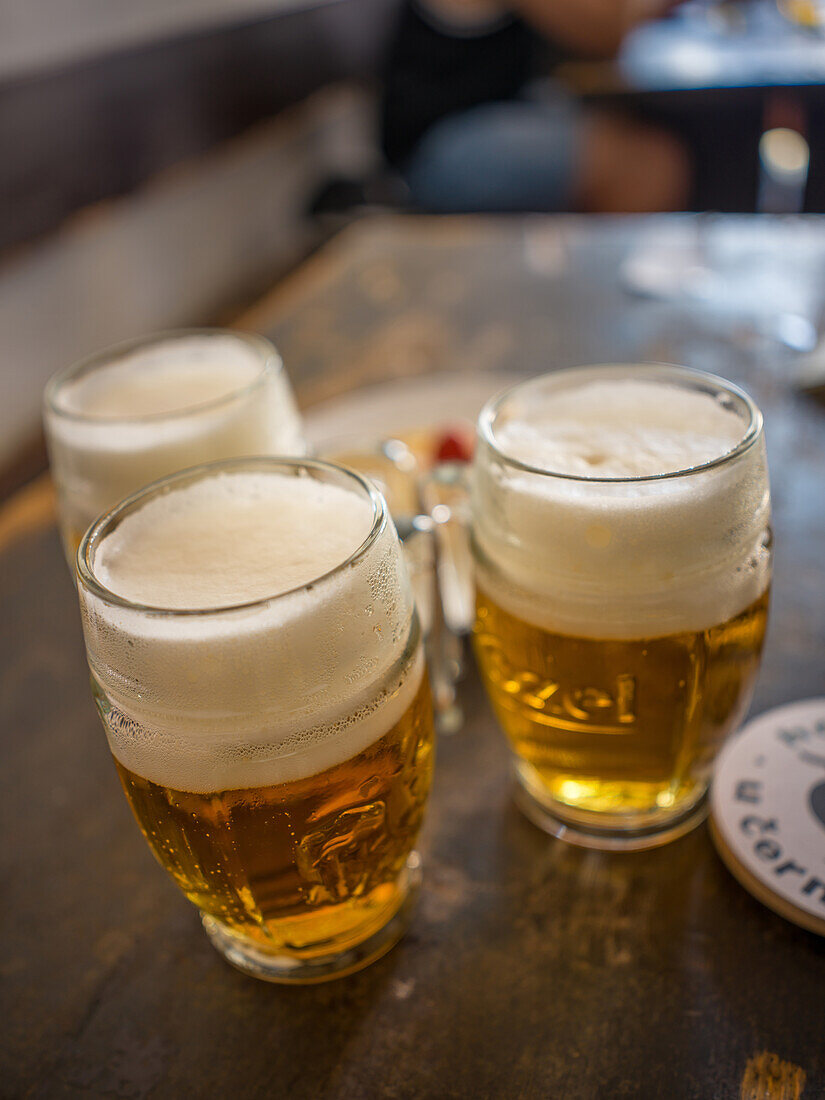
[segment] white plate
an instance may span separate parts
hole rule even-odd
[[[474,424],[483,405],[492,395],[521,381],[522,375],[500,372],[480,372],[476,374],[443,373],[393,381],[362,388],[314,406],[304,413],[305,430],[311,450],[323,450],[325,445],[343,436],[351,435],[384,438],[395,433],[464,421]]]

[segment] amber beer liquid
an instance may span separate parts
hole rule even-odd
[[[355,970],[387,951],[403,932],[418,876],[414,850],[432,774],[433,728],[431,704],[413,601],[396,534],[382,498],[356,475],[324,463],[261,459],[219,463],[175,476],[139,495],[96,525],[80,549],[79,588],[94,694],[124,790],[153,853],[200,912],[209,937],[230,962],[249,973],[274,981],[314,981]]]
[[[503,610],[478,589],[475,642],[494,709],[513,746],[523,782],[540,797],[546,794],[565,805],[572,816],[580,811],[644,818],[695,804],[705,791],[715,755],[729,730],[740,723],[755,680],[765,631],[768,592],[731,620],[705,630],[634,640],[582,638],[548,632],[521,621]]]
[[[405,900],[399,882],[422,819],[432,771],[431,703],[426,679],[418,668],[418,686],[402,717],[378,740],[350,760],[304,779],[261,787],[201,793],[164,787],[133,773],[115,760],[127,798],[154,854],[190,900],[204,913],[268,952],[274,949],[308,960],[355,947],[368,935],[378,932]]]
[[[306,444],[289,382],[275,348],[260,336],[217,330],[186,330],[143,339],[106,351],[55,375],[45,390],[43,414],[52,474],[57,492],[61,534],[71,570],[81,537],[92,521],[130,494],[160,478],[199,463],[243,455],[305,454]]]
[[[743,719],[756,676],[765,631],[770,570],[769,495],[760,417],[748,398],[718,380],[694,372],[649,366],[590,368],[563,372],[518,387],[482,413],[473,502],[477,590],[475,649],[492,705],[514,751],[519,803],[544,829],[591,847],[647,847],[677,836],[701,820],[714,759],[723,740]]]

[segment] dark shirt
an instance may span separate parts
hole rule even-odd
[[[440,23],[437,16],[419,8],[413,0],[403,0],[390,51],[385,75],[381,125],[383,150],[390,165],[401,166],[427,130],[440,119],[481,104],[514,99],[537,73],[540,37],[517,17],[509,15],[479,28],[462,28]]]

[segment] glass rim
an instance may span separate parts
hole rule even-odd
[[[327,581],[357,563],[368,551],[387,525],[389,515],[385,499],[368,479],[349,467],[312,458],[272,456],[244,456],[199,464],[163,477],[136,491],[99,517],[83,535],[76,554],[76,567],[79,585],[108,605],[153,616],[172,619],[222,615],[267,606]],[[137,510],[150,499],[167,493],[177,485],[191,484],[221,472],[268,470],[274,472],[285,469],[295,471],[310,470],[341,475],[355,484],[372,505],[372,524],[365,538],[347,557],[322,574],[284,591],[238,603],[202,608],[170,608],[133,601],[112,591],[94,573],[93,556],[103,539],[128,515]]]
[[[260,334],[219,327],[190,327],[164,330],[117,343],[74,362],[54,373],[47,383],[44,392],[44,406],[55,418],[92,425],[140,424],[187,418],[216,409],[254,391],[271,373],[280,374],[284,371],[283,360],[272,342]],[[133,415],[105,416],[93,415],[61,406],[56,398],[66,384],[87,373],[102,369],[129,355],[157,344],[170,343],[193,337],[231,337],[247,345],[261,360],[261,369],[252,380],[212,399],[161,412]]]
[[[763,433],[763,417],[759,408],[745,390],[718,375],[697,369],[661,362],[627,362],[576,366],[553,371],[524,380],[492,396],[484,405],[479,415],[477,426],[477,434],[500,460],[513,468],[535,475],[582,483],[603,484],[618,484],[656,482],[699,474],[734,460],[751,448]],[[585,372],[597,375],[643,373],[657,371],[675,380],[700,382],[739,401],[747,412],[748,420],[740,439],[731,449],[701,463],[675,470],[651,474],[612,476],[578,474],[549,469],[531,464],[506,453],[495,440],[494,423],[505,402],[520,391],[543,380],[559,378]]]

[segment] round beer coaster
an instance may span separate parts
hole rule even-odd
[[[776,708],[751,721],[723,750],[716,766],[711,795],[711,829],[718,852],[732,874],[755,897],[783,917],[807,929],[825,936],[825,699],[813,699]]]

